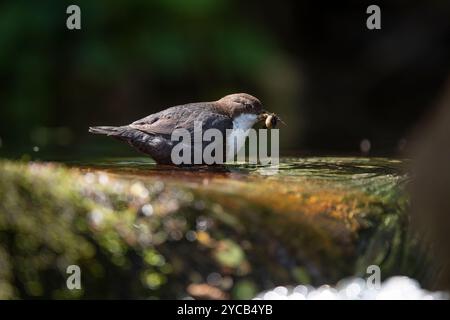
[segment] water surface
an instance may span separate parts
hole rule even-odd
[[[152,176],[163,178],[191,179],[206,178],[219,178],[240,179],[244,178],[253,179],[264,179],[268,178],[282,180],[294,180],[298,178],[309,178],[341,181],[372,178],[382,176],[396,177],[404,175],[406,171],[407,161],[399,159],[385,158],[341,157],[287,157],[281,158],[279,166],[249,164],[245,163],[236,163],[223,166],[203,166],[181,167],[161,165],[156,164],[152,159],[145,157],[136,157],[132,158],[102,158],[80,161],[65,161],[67,165],[79,167],[85,170],[101,170],[120,175],[132,175],[141,177]]]

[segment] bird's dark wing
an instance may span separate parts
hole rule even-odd
[[[227,116],[214,114],[214,116],[210,116],[207,114],[205,114],[204,117],[199,117],[202,122],[204,132],[206,129],[213,128],[218,130],[222,133],[224,140],[226,137],[226,129],[233,129],[233,122],[231,118]]]
[[[201,121],[204,129],[207,128],[215,128],[221,131],[225,135],[225,130],[233,127],[232,121],[230,117],[215,112],[211,105],[203,103],[198,103],[173,107],[134,122],[129,126],[133,128],[149,134],[158,135],[170,136],[175,129],[183,128],[192,133],[194,129],[194,121]]]

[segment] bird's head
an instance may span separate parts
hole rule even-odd
[[[233,118],[242,114],[245,113],[260,115],[264,112],[261,102],[257,98],[245,93],[238,93],[234,94],[231,94],[224,97],[217,101],[218,105],[228,114]]]
[[[225,113],[233,118],[237,117],[243,114],[256,115],[257,117],[255,118],[256,122],[264,122],[264,128],[275,128],[278,122],[285,124],[276,114],[264,110],[260,100],[255,97],[245,93],[238,93],[236,94],[231,94],[224,97],[217,101],[216,100],[216,105]]]

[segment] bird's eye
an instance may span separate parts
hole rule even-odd
[[[248,109],[250,109],[252,107],[251,104],[245,103],[244,102],[244,106]]]

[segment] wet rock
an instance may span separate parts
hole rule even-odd
[[[417,258],[414,239],[409,233],[405,209],[408,202],[402,187],[408,177],[404,172],[405,162],[397,160],[357,158],[310,158],[306,159],[284,159],[276,171],[258,166],[231,166],[227,171],[164,169],[140,160],[91,165],[87,164],[68,167],[56,164],[0,161],[0,294],[4,298],[48,297],[53,298],[186,298],[194,292],[226,298],[252,298],[257,293],[279,285],[301,282],[318,286],[353,275],[364,276],[368,265],[380,265],[383,278],[398,273],[409,275],[424,266],[411,257]],[[75,264],[82,269],[82,290],[66,289],[66,267]]]

